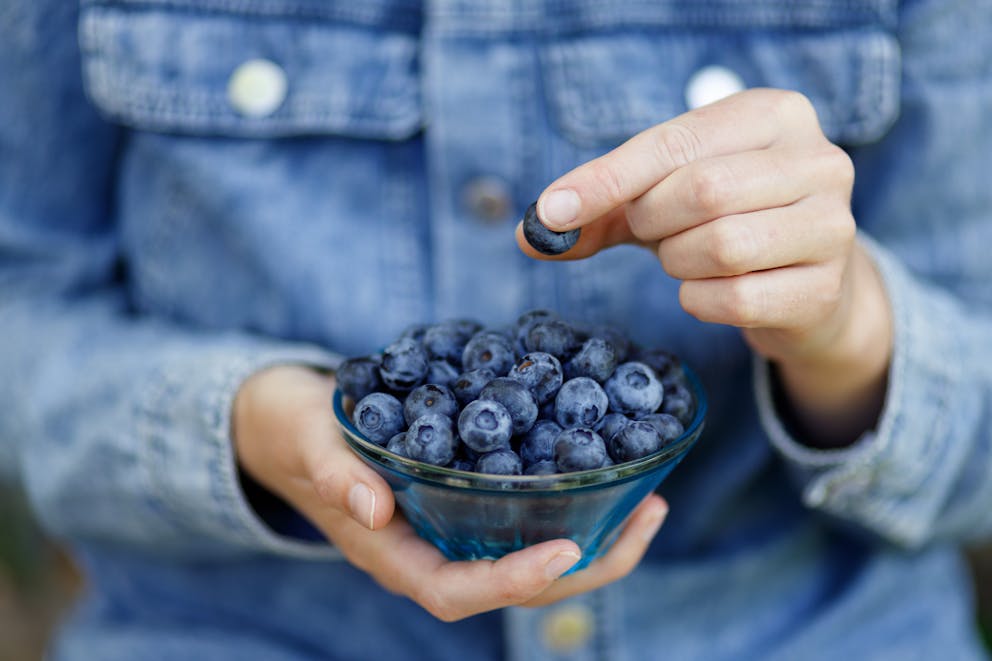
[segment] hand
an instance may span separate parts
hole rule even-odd
[[[388,484],[353,454],[342,438],[329,410],[334,381],[306,368],[285,366],[266,369],[252,376],[241,387],[234,403],[232,434],[240,464],[255,480],[287,501],[314,524],[349,560],[389,591],[409,597],[439,619],[451,621],[510,605],[540,606],[599,587],[624,576],[637,565],[667,513],[667,504],[654,494],[640,504],[610,551],[583,571],[557,579],[580,559],[578,546],[570,540],[554,540],[532,546],[494,561],[452,562],[414,532],[402,516],[394,516],[394,500]]]
[[[879,277],[865,251],[856,243],[856,228],[849,204],[855,171],[847,154],[824,137],[811,103],[797,92],[755,88],[690,112],[638,134],[620,147],[562,176],[544,191],[538,202],[538,217],[553,230],[583,228],[579,243],[559,259],[578,259],[618,243],[635,243],[655,251],[666,273],[682,281],[679,294],[682,307],[700,320],[740,327],[752,349],[776,363],[787,393],[807,426],[822,433],[825,444],[845,443],[873,422],[881,408],[886,373],[892,350],[890,306]],[[530,256],[547,259],[527,245],[518,227],[518,243]]]

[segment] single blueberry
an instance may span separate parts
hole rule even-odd
[[[576,244],[580,235],[580,229],[575,229],[563,232],[557,232],[548,228],[538,218],[535,202],[530,205],[526,211],[523,220],[523,231],[527,242],[539,252],[548,255],[558,255],[566,252]]]
[[[684,432],[684,426],[677,417],[666,413],[654,413],[639,418],[640,421],[649,423],[655,427],[662,439],[662,447],[666,446],[680,437]]]
[[[561,361],[567,360],[579,345],[574,331],[570,325],[560,320],[548,320],[536,323],[529,329],[524,345],[528,352],[545,352],[553,355]]]
[[[516,353],[521,357],[527,353],[525,345],[527,336],[533,326],[540,322],[560,319],[559,315],[555,312],[547,309],[532,309],[520,315],[511,330],[514,338],[514,342]]]
[[[616,353],[618,363],[626,361],[630,354],[632,348],[632,344],[629,338],[621,331],[613,326],[605,325],[597,325],[592,328],[590,332],[590,337],[598,337],[607,341],[612,344]]]
[[[618,463],[635,460],[653,453],[662,448],[662,438],[656,426],[647,421],[635,420],[628,424],[615,434],[608,444],[609,453],[612,459]]]
[[[554,461],[554,444],[563,427],[550,420],[538,420],[521,440],[519,453],[526,467],[544,461]]]
[[[558,473],[558,468],[556,463],[552,460],[545,460],[527,466],[524,472],[525,475],[552,475]]]
[[[563,371],[560,362],[551,354],[540,352],[532,352],[524,355],[520,362],[515,365],[508,374],[509,378],[516,380],[526,386],[534,396],[540,406],[552,400],[563,383]]]
[[[585,428],[572,428],[563,430],[556,439],[554,447],[554,455],[556,464],[560,472],[568,472],[588,470],[602,467],[609,458],[604,441],[595,431]]]
[[[348,359],[342,363],[335,372],[336,383],[344,394],[356,402],[369,394],[378,390],[383,385],[379,372],[381,357],[366,356]]]
[[[600,384],[588,377],[578,377],[566,381],[559,390],[555,400],[555,420],[564,428],[582,427],[593,428],[608,413],[609,403],[607,395]]]
[[[663,384],[675,381],[684,382],[684,374],[681,362],[675,354],[662,349],[653,348],[651,349],[643,349],[637,352],[636,360],[651,367],[657,377]]]
[[[406,432],[402,432],[393,436],[386,445],[386,450],[403,457],[408,457],[405,440],[406,438]]]
[[[475,462],[463,457],[456,456],[447,467],[457,470],[471,472],[475,472]]]
[[[403,415],[403,407],[399,400],[393,396],[385,393],[377,392],[368,395],[358,401],[353,412],[353,421],[358,431],[370,441],[379,445],[384,445],[395,435],[404,430],[405,422]]]
[[[419,343],[421,343],[426,332],[431,326],[428,324],[417,323],[409,326],[404,329],[399,336],[398,339],[411,339]]]
[[[456,444],[453,432],[451,418],[435,413],[430,413],[419,418],[412,423],[406,433],[405,445],[409,458],[438,466],[444,466],[450,463],[455,456]]]
[[[387,347],[383,354],[382,364],[380,368],[380,375],[384,383],[390,388],[397,391],[408,391],[423,382],[428,370],[428,358],[427,353],[420,342],[410,338],[401,338]]]
[[[604,416],[594,429],[598,432],[607,444],[613,436],[631,421],[623,414],[611,412]]]
[[[481,368],[467,371],[458,376],[451,385],[451,389],[459,403],[463,406],[478,398],[479,394],[486,385],[495,378],[494,372],[487,368]]]
[[[693,396],[687,387],[677,382],[670,382],[665,384],[664,389],[664,400],[661,406],[661,412],[674,416],[684,427],[688,427],[692,420],[695,414],[695,401]]]
[[[483,453],[492,451],[501,447],[508,447],[513,429],[513,423],[510,414],[503,405],[498,402],[490,400],[477,400],[469,403],[461,412],[457,422],[458,432],[465,446],[477,452]]]
[[[437,384],[429,383],[418,387],[411,391],[404,401],[404,417],[408,425],[417,419],[429,413],[437,413],[453,419],[458,414],[459,408],[456,398],[449,388]]]
[[[573,357],[565,363],[564,369],[566,377],[570,379],[581,376],[585,376],[593,379],[600,383],[606,382],[619,363],[616,349],[611,342],[599,337],[591,337],[585,341]]]
[[[500,403],[510,414],[513,424],[513,434],[522,434],[528,431],[537,419],[538,407],[535,397],[525,385],[509,377],[497,377],[485,386],[479,394],[479,400],[492,400]]]
[[[636,416],[644,415],[655,412],[661,404],[664,395],[662,386],[652,369],[643,363],[635,362],[627,362],[618,366],[611,377],[603,385],[609,400],[611,409],[615,412]]]
[[[510,340],[504,335],[491,331],[481,331],[472,337],[466,345],[463,352],[462,361],[464,369],[469,370],[487,368],[491,370],[498,376],[505,375],[512,367],[515,359],[515,355]]]
[[[434,383],[450,387],[453,381],[457,379],[459,373],[456,367],[443,360],[431,360],[428,364],[428,370],[424,380],[429,383]]]
[[[460,365],[464,348],[472,335],[467,335],[451,321],[429,327],[423,337],[422,342],[430,358],[438,360],[444,360],[454,365]]]
[[[522,472],[522,463],[520,457],[510,449],[506,448],[502,448],[481,455],[478,459],[475,465],[475,470],[480,473],[484,473],[506,475],[520,475]]]

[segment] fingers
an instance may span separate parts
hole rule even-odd
[[[612,151],[573,170],[551,184],[537,200],[538,217],[550,228],[558,231],[584,226],[624,204],[637,198],[678,169],[698,160],[739,152],[761,150],[771,146],[803,143],[822,138],[815,112],[807,99],[798,93],[780,90],[752,89],[692,111],[642,132]]]
[[[689,280],[682,283],[679,294],[682,308],[702,321],[726,324],[744,328],[795,329],[814,329],[839,307],[843,298],[845,260],[838,259],[820,263],[799,265],[721,278]]]
[[[855,238],[856,226],[850,213],[819,198],[807,198],[791,205],[736,215],[728,215],[668,237],[658,244],[658,257],[669,276],[682,280],[691,280],[731,276],[796,264],[812,263],[836,257],[849,250]]]
[[[562,574],[580,559],[579,549],[573,541],[563,539],[545,542],[507,555],[495,561],[450,562],[432,545],[419,537],[402,517],[397,517],[376,533],[361,529],[350,520],[337,524],[334,541],[352,562],[369,573],[388,590],[408,596],[437,618],[450,622],[483,612],[526,602],[545,590]]]
[[[640,562],[665,519],[668,511],[667,503],[658,495],[652,494],[647,497],[634,511],[620,535],[606,554],[581,571],[562,578],[523,605],[530,607],[544,606],[562,599],[592,590],[617,580],[629,574]]]

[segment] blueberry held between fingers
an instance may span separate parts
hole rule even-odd
[[[566,252],[577,243],[580,233],[580,229],[575,229],[564,232],[557,232],[548,228],[538,219],[535,202],[528,207],[523,220],[523,232],[528,243],[536,250],[546,255],[558,255]]]

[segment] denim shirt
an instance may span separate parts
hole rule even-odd
[[[7,0],[0,12],[0,470],[23,486],[45,527],[72,550],[87,572],[87,593],[51,648],[55,659],[882,659],[982,659],[971,625],[971,602],[955,546],[992,528],[992,6],[941,0],[656,0],[198,0]],[[500,325],[534,306],[553,307],[572,319],[613,322],[642,343],[670,348],[698,369],[711,397],[704,439],[662,487],[672,512],[638,570],[618,583],[543,609],[507,609],[448,625],[435,620],[410,601],[387,593],[325,543],[280,531],[247,503],[228,434],[231,402],[242,380],[268,364],[297,363],[333,368],[342,357],[372,351],[411,323],[464,315]],[[896,340],[883,413],[875,429],[843,450],[815,450],[792,437],[777,412],[767,365],[749,353],[735,328],[699,323],[679,309],[677,287],[647,251],[621,246],[576,263],[537,263],[519,253],[512,230],[522,211],[554,177],[686,109],[686,87],[705,66],[732,71],[747,85],[797,89],[812,99],[827,137],[848,149],[856,166],[853,210],[892,300]]]

